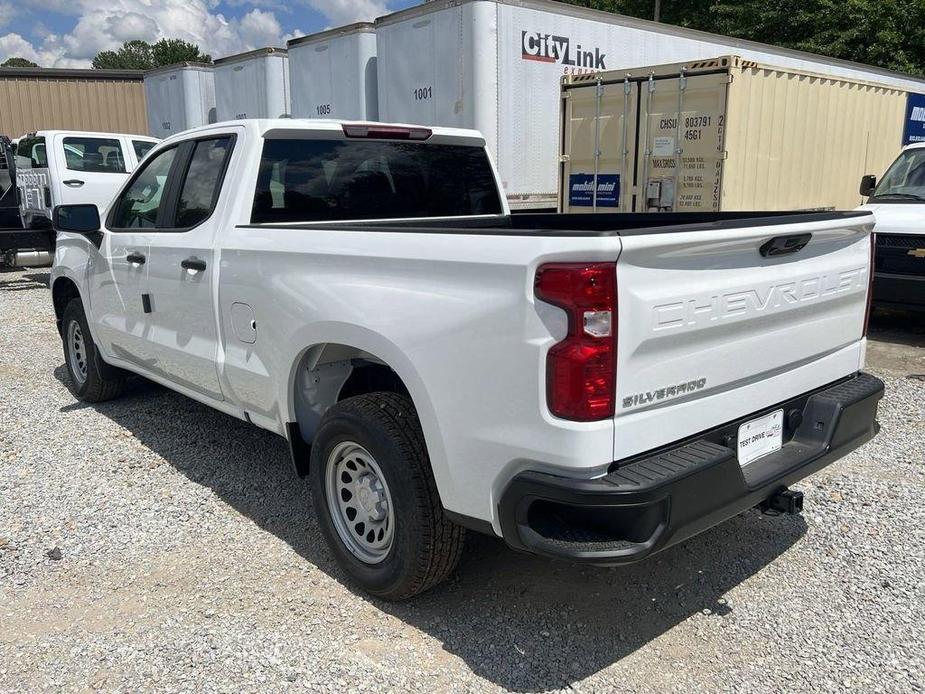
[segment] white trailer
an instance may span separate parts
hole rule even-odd
[[[216,108],[213,65],[200,63],[180,63],[146,72],[144,76],[144,84],[149,132],[154,137],[165,138],[187,129],[216,122]]]
[[[215,61],[216,120],[221,121],[249,118],[277,118],[290,115],[289,58],[285,48],[267,47],[227,57]]]
[[[473,128],[483,132],[498,163],[505,190],[512,207],[556,207],[557,159],[560,150],[559,113],[560,79],[565,75],[714,58],[731,52],[748,60],[852,80],[874,82],[913,92],[925,92],[925,81],[889,71],[841,60],[543,0],[437,0],[376,20],[379,86],[379,113],[381,120]]]
[[[377,69],[377,43],[374,23],[363,22],[291,40],[287,43],[292,69],[292,112],[295,117],[367,120],[378,120]]]

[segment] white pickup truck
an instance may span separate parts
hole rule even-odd
[[[42,226],[50,226],[53,207],[60,204],[91,203],[98,205],[101,209],[107,206],[128,176],[158,140],[147,136],[95,132],[47,130],[31,133],[18,139],[16,153],[17,186],[22,224],[26,229]]]
[[[58,238],[50,289],[73,389],[81,400],[96,402],[118,396],[127,372],[139,374],[222,411],[287,438],[296,472],[309,476],[318,523],[343,569],[369,592],[393,600],[415,595],[446,578],[459,558],[465,527],[499,536],[516,549],[603,566],[639,560],[754,506],[797,512],[803,497],[786,488],[874,437],[882,382],[863,372],[873,216],[862,212],[804,214],[510,215],[482,136],[473,131],[328,121],[262,120],[223,123],[184,132],[157,145],[100,219],[95,206],[60,206],[54,211]]]
[[[913,310],[919,312],[925,311],[925,143],[917,143],[905,147],[879,182],[875,175],[867,175],[861,180],[860,194],[869,199],[859,210],[872,212],[876,219],[876,244],[873,301],[883,306]]]

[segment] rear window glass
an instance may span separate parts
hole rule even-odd
[[[78,137],[65,137],[63,143],[66,166],[69,170],[89,172],[114,173],[126,173],[124,156],[121,143],[118,139]]]
[[[157,143],[144,141],[132,140],[132,144],[137,160],[141,161],[154,146]]]
[[[18,169],[41,168],[47,168],[46,146],[44,137],[26,137],[19,140],[16,149],[16,153],[15,162]]]
[[[482,147],[370,140],[266,139],[264,147],[252,211],[252,222],[300,222],[500,214],[502,209],[493,172]]]

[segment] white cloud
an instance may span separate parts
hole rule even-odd
[[[337,26],[359,21],[370,21],[389,12],[386,0],[306,0],[308,5],[328,18],[333,26]]]
[[[255,8],[240,18],[228,18],[214,11],[216,3],[212,0],[161,0],[155,3],[148,0],[73,0],[66,11],[80,17],[71,33],[66,35],[47,34],[39,44],[33,45],[19,34],[11,33],[0,37],[0,62],[14,55],[19,55],[47,67],[88,67],[93,57],[102,50],[115,50],[126,40],[141,39],[151,42],[164,38],[177,38],[194,43],[215,58],[267,46],[283,46],[285,37],[274,12]],[[65,8],[63,0],[35,0],[34,4],[58,11]],[[377,4],[366,0],[331,0],[338,4]],[[311,0],[320,4],[327,4],[326,0]],[[6,0],[0,0],[1,9]]]

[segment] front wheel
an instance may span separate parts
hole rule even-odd
[[[313,442],[310,469],[312,496],[321,529],[340,566],[367,591],[386,600],[402,600],[427,590],[445,579],[456,566],[463,547],[464,530],[447,519],[439,499],[420,425],[413,405],[407,397],[392,393],[373,393],[349,398],[331,407],[322,420]]]
[[[124,386],[124,372],[105,363],[102,359],[90,333],[82,303],[79,298],[74,298],[67,304],[62,317],[62,336],[66,366],[71,380],[71,389],[79,400],[92,403],[100,402],[116,398],[122,393]]]

